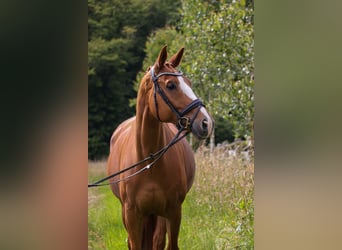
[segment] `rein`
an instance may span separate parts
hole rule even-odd
[[[174,138],[170,141],[168,145],[161,149],[157,152],[142,160],[120,171],[108,176],[101,179],[91,184],[88,184],[88,188],[91,187],[103,186],[118,183],[122,181],[126,180],[146,170],[153,166],[167,151],[168,149],[186,136],[191,132],[187,131],[182,135],[180,137],[180,134],[186,129],[182,126],[178,131]],[[105,183],[101,183],[116,176],[128,171],[129,170],[149,160],[153,160],[153,162],[152,162],[136,172],[122,179],[121,179],[111,182]]]

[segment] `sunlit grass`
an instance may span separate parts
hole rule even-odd
[[[252,159],[248,160],[237,151],[237,156],[232,156],[229,146],[216,147],[212,155],[206,147],[198,149],[195,155],[197,166],[196,178],[193,186],[187,196],[182,208],[182,221],[179,239],[179,245],[180,249],[206,250],[211,249],[254,249],[254,208],[253,204],[254,170]],[[122,223],[120,203],[112,194],[108,186],[89,189],[88,209],[88,232],[89,240],[88,245],[89,249],[127,249],[127,234]],[[89,182],[104,176],[106,162],[89,162]]]

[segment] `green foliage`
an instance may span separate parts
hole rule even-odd
[[[221,143],[225,141],[232,142],[233,142],[235,138],[234,137],[232,124],[226,119],[222,118],[224,117],[217,116],[217,118],[215,118],[215,143]]]
[[[185,58],[185,70],[194,83],[194,87],[197,93],[203,98],[212,114],[226,119],[232,124],[235,137],[246,137],[252,135],[252,123],[254,112],[254,89],[253,91],[254,81],[252,77],[254,69],[254,48],[253,25],[252,20],[253,14],[253,10],[245,5],[244,1],[235,1],[228,3],[225,1],[215,1],[211,3],[193,0],[187,0],[183,2],[183,17],[181,27],[188,52]]]
[[[134,64],[134,57],[128,52],[131,45],[126,39],[117,39],[105,40],[101,38],[97,38],[88,42],[88,80],[89,84],[88,89],[88,96],[89,100],[88,107],[89,120],[88,118],[89,134],[89,157],[92,158],[103,156],[107,153],[109,139],[114,127],[118,125],[122,117],[129,117],[132,113],[127,104],[127,96],[131,95],[130,85],[129,78],[133,77],[133,72],[126,72],[127,65]],[[127,58],[125,61],[123,58]]]

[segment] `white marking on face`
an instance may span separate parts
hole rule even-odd
[[[197,99],[196,95],[194,93],[190,87],[186,84],[183,77],[181,76],[177,76],[179,83],[180,88],[186,96],[188,96],[192,101]],[[208,122],[208,131],[210,131],[211,133],[212,127],[213,125],[212,120],[206,109],[203,106],[202,108],[201,106],[200,111],[206,118]]]
[[[206,117],[208,121],[211,121],[211,119],[207,111],[204,107],[201,107],[200,110],[202,114]]]
[[[192,100],[198,99],[197,98],[196,96],[190,87],[186,84],[183,77],[181,76],[177,76],[179,83],[180,88],[186,96],[187,96]]]

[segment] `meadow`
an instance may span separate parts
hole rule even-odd
[[[195,153],[197,167],[195,181],[182,206],[182,220],[179,239],[179,248],[186,250],[208,250],[243,249],[249,250],[254,249],[254,206],[253,202],[254,184],[254,173],[253,152],[242,150],[245,146],[243,142],[218,146],[211,153],[207,147],[201,146]],[[97,250],[101,249],[116,250],[127,249],[127,234],[122,223],[120,202],[111,192],[108,186],[90,188],[88,194],[88,249]],[[89,183],[105,176],[106,161],[89,162]]]

